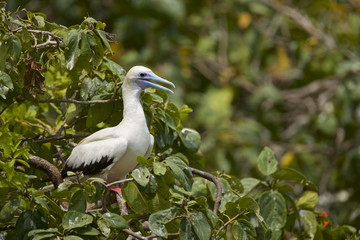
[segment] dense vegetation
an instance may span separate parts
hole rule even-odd
[[[289,239],[293,237],[315,239],[357,239],[360,215],[358,183],[360,179],[359,125],[360,97],[358,48],[360,23],[359,10],[355,3],[337,3],[330,1],[277,2],[273,1],[150,1],[95,1],[74,3],[60,0],[43,8],[34,1],[26,7],[33,8],[34,12],[22,10],[11,13],[1,8],[0,39],[0,193],[0,239],[49,239],[58,237],[69,239],[125,239],[130,234],[139,239],[148,239],[156,236],[186,239]],[[143,105],[156,142],[154,152],[150,159],[137,159],[142,166],[128,177],[133,179],[125,184],[122,191],[131,213],[121,216],[117,202],[108,205],[108,213],[95,206],[108,191],[100,179],[92,179],[81,184],[65,181],[54,191],[46,192],[40,189],[49,183],[49,177],[41,168],[38,156],[60,169],[75,143],[96,130],[117,124],[122,118],[121,83],[127,68],[139,64],[151,67],[156,73],[174,82],[177,86],[175,96],[171,98],[161,91],[148,90],[142,96]],[[217,192],[220,188],[213,183],[221,184],[221,205],[217,207]],[[7,7],[15,11],[17,6],[10,0]],[[115,33],[118,37],[114,40],[107,32]],[[197,169],[208,171],[217,170],[210,175]]]

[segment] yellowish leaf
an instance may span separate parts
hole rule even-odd
[[[248,28],[248,27],[251,23],[252,22],[252,18],[250,14],[246,12],[243,12],[238,15],[238,25],[240,29],[244,29]]]

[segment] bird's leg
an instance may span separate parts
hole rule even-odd
[[[128,215],[128,207],[125,201],[123,201],[122,192],[121,187],[122,185],[121,183],[121,186],[116,186],[112,186],[108,187],[109,191],[111,191],[115,193],[116,199],[118,203],[121,214],[122,215]]]

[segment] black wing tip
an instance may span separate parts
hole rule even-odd
[[[85,175],[94,175],[100,173],[103,169],[107,167],[113,163],[114,158],[110,158],[109,156],[104,156],[98,161],[92,162],[91,164],[85,165],[85,163],[83,163],[79,166],[75,168],[72,167],[68,165],[65,165],[61,172],[62,177],[64,178],[68,176],[67,173],[68,171],[77,172],[81,172]]]

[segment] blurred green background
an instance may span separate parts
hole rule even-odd
[[[273,149],[282,167],[293,167],[299,170],[320,187],[319,211],[326,210],[334,224],[350,224],[360,227],[360,118],[360,60],[359,56],[360,24],[360,1],[310,0],[253,1],[249,0],[201,0],[197,1],[163,0],[92,0],[88,1],[72,0],[40,0],[22,1],[8,0],[6,9],[12,11],[23,8],[34,12],[38,11],[47,14],[47,20],[68,26],[81,23],[85,17],[89,16],[106,23],[106,30],[116,35],[116,41],[111,45],[115,53],[112,59],[128,70],[132,65],[144,65],[150,67],[158,74],[174,82],[177,87],[173,100],[179,106],[186,103],[194,110],[183,125],[200,131],[203,141],[201,150],[206,160],[206,169],[223,171],[240,177],[259,176],[255,166],[257,156],[265,145]]]

